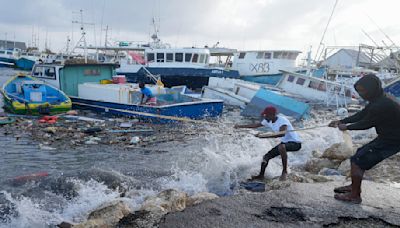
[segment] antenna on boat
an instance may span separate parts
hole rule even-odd
[[[332,18],[336,7],[339,0],[336,0],[330,16],[328,20],[328,22],[326,26],[320,41],[318,48],[316,52],[316,55],[314,59],[317,61],[318,61],[322,54],[322,50],[320,54],[319,54],[321,47],[322,45],[323,47],[323,42],[325,34],[326,34],[327,30]]]
[[[84,53],[85,63],[87,63],[87,49],[86,34],[85,30],[84,25],[94,25],[94,23],[89,23],[83,22],[83,11],[81,8],[80,13],[80,21],[72,21],[72,23],[78,23],[80,24],[81,36],[81,37],[73,49],[72,52],[73,52],[82,42],[84,46]]]

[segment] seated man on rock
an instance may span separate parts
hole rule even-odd
[[[338,121],[332,121],[329,126],[338,128],[343,131],[348,130],[364,130],[375,127],[378,136],[373,140],[367,144],[361,147],[357,150],[356,154],[351,157],[351,185],[339,187],[334,189],[335,193],[335,199],[353,203],[361,203],[361,184],[365,170],[369,170],[383,160],[399,152],[400,150],[400,105],[396,99],[384,93],[379,78],[372,74],[368,74],[357,81],[354,86],[360,97],[369,102],[365,108],[354,115]]]
[[[263,118],[262,122],[253,124],[243,125],[235,125],[235,128],[256,128],[264,126],[268,126],[277,134],[269,135],[257,134],[256,136],[260,138],[276,138],[281,137],[281,143],[271,149],[268,153],[264,155],[259,175],[253,176],[252,179],[264,179],[265,170],[268,164],[269,160],[277,156],[281,155],[282,163],[283,170],[281,175],[280,180],[286,180],[287,174],[287,151],[297,151],[301,149],[301,140],[297,133],[293,131],[294,129],[292,125],[289,120],[285,117],[281,115],[277,115],[277,109],[272,106],[267,106],[261,114]]]

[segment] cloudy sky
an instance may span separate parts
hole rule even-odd
[[[18,41],[25,41],[28,45],[32,44],[32,37],[39,38],[39,47],[44,48],[47,35],[47,44],[54,51],[59,51],[66,47],[67,35],[76,43],[80,37],[79,32],[79,25],[70,23],[74,20],[80,20],[79,10],[83,10],[84,21],[94,24],[86,26],[88,43],[95,45],[104,44],[105,32],[101,29],[108,25],[110,29],[109,34],[110,40],[149,41],[149,36],[152,30],[151,21],[153,16],[160,19],[160,38],[174,47],[185,46],[197,46],[212,45],[219,41],[221,46],[243,50],[266,49],[293,49],[305,52],[312,46],[313,50],[317,49],[336,0],[140,0],[12,0],[0,0],[4,6],[0,8],[0,40],[14,38]],[[328,46],[341,45],[373,44],[369,36],[379,45],[389,45],[400,42],[400,21],[397,16],[400,5],[400,0],[338,0],[332,19],[325,36],[323,43]]]

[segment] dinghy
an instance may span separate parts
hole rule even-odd
[[[72,103],[68,96],[54,87],[32,77],[24,75],[18,75],[13,77],[4,84],[1,90],[3,97],[5,110],[17,114],[28,114],[32,115],[49,114],[56,114],[65,112],[71,110]]]

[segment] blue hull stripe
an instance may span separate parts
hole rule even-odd
[[[112,109],[117,109],[137,112],[141,112],[154,114],[158,115],[167,116],[184,117],[194,119],[200,119],[208,117],[217,117],[221,115],[223,107],[223,101],[214,101],[206,102],[202,101],[197,103],[195,102],[189,102],[178,105],[154,106],[144,106],[107,102],[88,100],[74,97],[70,97],[73,103],[79,103],[91,105],[100,107],[96,107],[84,106],[84,107],[98,111],[104,112],[105,109],[109,108],[108,113],[116,115],[134,116],[155,122],[165,123],[169,122],[173,122],[175,120],[162,119],[162,118],[140,115],[124,112],[120,112]]]

